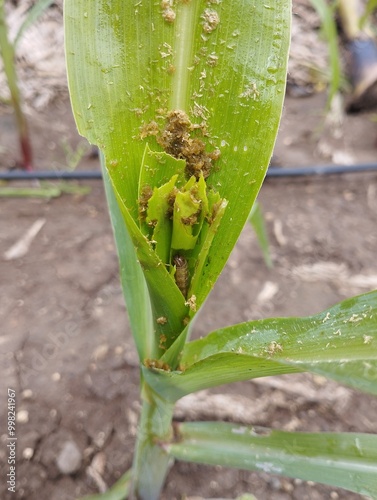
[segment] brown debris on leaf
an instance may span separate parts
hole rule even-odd
[[[212,167],[212,163],[219,158],[220,154],[219,149],[209,153],[205,151],[205,143],[200,139],[196,137],[192,138],[190,133],[197,127],[193,125],[185,112],[180,110],[174,110],[168,114],[165,129],[157,139],[158,143],[162,146],[167,153],[177,158],[186,160],[186,172],[189,178],[193,175],[198,179],[202,172],[205,179],[208,177]]]
[[[168,364],[156,359],[150,359],[148,358],[144,360],[144,366],[149,369],[158,369],[166,371],[171,371],[171,369],[169,365]]]
[[[169,0],[162,0],[161,3],[162,15],[165,21],[169,23],[173,23],[174,22],[176,18],[176,14],[173,8],[172,4],[174,3]]]
[[[142,187],[138,202],[139,208],[139,217],[140,221],[144,221],[146,219],[148,206],[149,199],[152,197],[153,193],[153,189],[148,185]]]
[[[178,188],[176,188],[175,185],[173,189],[169,194],[167,199],[168,205],[167,216],[170,220],[171,219],[173,218],[174,206],[175,201],[177,193],[178,193]]]
[[[149,136],[158,136],[159,132],[159,128],[157,123],[155,121],[151,121],[151,122],[144,125],[141,130],[140,134],[140,138],[143,139]]]

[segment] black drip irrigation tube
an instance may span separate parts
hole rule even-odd
[[[340,165],[329,165],[325,166],[319,165],[315,165],[306,167],[292,168],[269,167],[266,177],[289,177],[318,176],[351,173],[370,171],[377,171],[377,163],[366,164]],[[12,181],[37,180],[89,180],[102,179],[102,175],[101,171],[84,171],[80,170],[68,171],[33,171],[11,170],[9,171],[0,171],[0,180]]]

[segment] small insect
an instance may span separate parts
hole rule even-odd
[[[186,299],[188,288],[188,282],[189,278],[188,265],[186,258],[178,254],[173,257],[173,263],[176,269],[175,274],[175,280],[178,287],[182,294]]]

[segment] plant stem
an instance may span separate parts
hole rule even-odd
[[[156,397],[144,381],[142,388],[144,397],[139,426],[133,468],[133,498],[140,500],[158,500],[170,464],[172,459],[162,448],[159,444],[159,442],[171,439],[172,433],[172,427],[173,405],[167,403]]]
[[[28,128],[26,119],[21,107],[21,100],[20,93],[17,81],[17,76],[15,66],[15,54],[13,45],[9,41],[7,28],[5,18],[4,0],[0,0],[0,54],[3,60],[4,70],[11,96],[11,101],[15,112],[17,125],[19,133],[19,138],[23,161],[23,168],[26,170],[32,170],[32,152]]]

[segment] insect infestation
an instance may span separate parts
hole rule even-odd
[[[183,255],[176,254],[173,258],[173,263],[176,269],[175,274],[175,280],[178,287],[181,292],[185,298],[187,297],[188,287],[189,275],[187,259]]]

